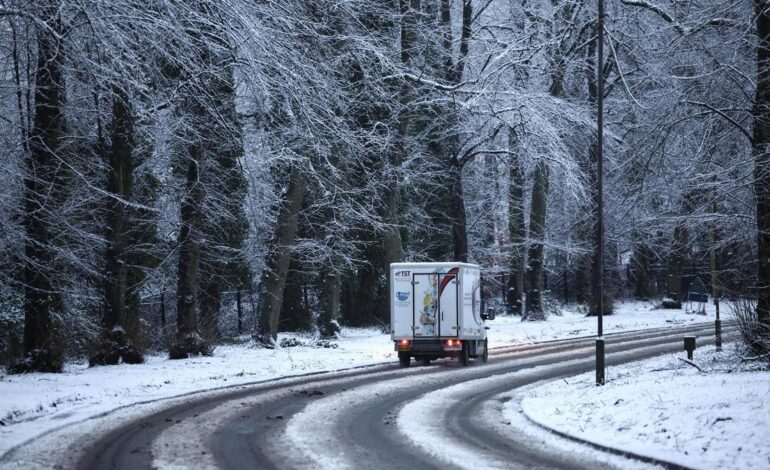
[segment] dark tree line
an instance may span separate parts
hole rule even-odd
[[[657,299],[666,306],[680,309],[690,283],[699,277],[721,295],[757,296],[757,321],[768,324],[768,128],[768,15],[766,2],[699,0],[622,0],[609,6],[603,69],[597,71],[596,3],[591,0],[385,0],[310,1],[178,0],[164,1],[9,0],[0,4],[3,98],[0,231],[0,317],[2,358],[13,371],[60,371],[67,355],[88,356],[92,365],[142,361],[148,347],[164,346],[174,359],[209,353],[224,336],[223,317],[236,309],[238,334],[252,333],[256,345],[274,347],[280,331],[303,328],[333,339],[343,325],[388,325],[388,264],[402,260],[475,262],[484,266],[487,300],[529,320],[543,320],[555,300],[580,302],[589,315],[598,312],[595,220],[597,77],[605,80],[605,309],[610,314],[615,298]],[[147,319],[149,301],[159,304],[159,324]]]

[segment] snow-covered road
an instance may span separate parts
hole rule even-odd
[[[19,375],[3,375],[0,369],[0,455],[54,429],[74,425],[103,414],[144,403],[172,400],[192,394],[286,377],[396,362],[390,335],[373,328],[343,328],[340,338],[332,343],[333,349],[318,347],[310,335],[280,333],[279,341],[289,341],[300,345],[270,350],[243,344],[217,346],[213,357],[195,357],[184,360],[171,361],[165,354],[150,355],[145,364],[108,366],[89,368],[87,363],[74,361],[68,363],[63,374],[32,373]],[[574,306],[562,306],[559,315],[550,315],[545,322],[521,322],[519,317],[502,316],[491,322],[490,347],[494,349],[593,335],[596,330],[596,319],[587,317]],[[605,318],[604,327],[607,333],[712,323],[715,315],[712,303],[707,306],[706,315],[687,314],[680,310],[660,309],[652,302],[630,301],[616,304],[614,314]]]
[[[523,420],[509,420],[502,412],[502,404],[513,391],[544,380],[573,375],[591,370],[594,364],[593,339],[573,339],[540,344],[501,347],[495,350],[488,364],[475,363],[464,369],[455,361],[438,361],[434,366],[399,369],[393,365],[379,365],[349,371],[280,380],[179,398],[170,403],[138,405],[50,433],[7,454],[1,463],[8,466],[48,468],[57,464],[65,468],[344,468],[506,468],[557,467],[582,468],[643,466],[642,463],[611,455],[559,438]],[[680,349],[684,332],[706,337],[712,332],[709,325],[692,326],[608,335],[608,364],[616,364]]]

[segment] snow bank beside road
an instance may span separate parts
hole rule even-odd
[[[35,436],[66,424],[74,423],[111,410],[136,403],[168,398],[193,392],[299,374],[386,362],[395,364],[396,358],[388,335],[373,329],[351,329],[345,328],[335,350],[305,346],[267,350],[242,345],[217,347],[214,356],[171,361],[164,355],[149,356],[145,364],[88,368],[86,363],[69,363],[62,374],[29,374],[13,376],[0,376],[0,455]],[[546,322],[522,323],[518,317],[500,317],[490,324],[490,348],[595,334],[596,320],[575,311],[566,311],[560,316],[552,315]],[[690,315],[674,310],[653,310],[650,303],[635,302],[616,305],[616,315],[605,318],[605,330],[609,333],[638,329],[685,325],[714,319],[710,309],[708,316]],[[280,339],[292,336],[309,344],[312,338],[294,335],[281,335]]]
[[[520,405],[530,419],[549,428],[602,445],[695,468],[770,468],[770,451],[765,443],[770,431],[770,423],[767,419],[767,411],[770,407],[770,372],[729,372],[738,362],[731,345],[719,354],[712,347],[696,350],[695,361],[705,369],[703,373],[676,358],[684,354],[666,356],[609,368],[607,385],[596,388],[593,373],[551,383],[530,391]],[[519,411],[507,406],[505,413],[510,417]]]
[[[19,375],[0,376],[0,454],[36,435],[68,423],[76,422],[127,405],[172,397],[194,392],[282,377],[393,361],[392,346],[389,338],[375,329],[344,329],[344,338],[337,349],[309,347],[278,348],[273,350],[251,347],[247,344],[216,347],[213,357],[196,357],[184,360],[169,360],[166,355],[149,356],[143,365],[123,365],[89,368],[86,363],[68,364],[62,374],[35,373]],[[281,335],[280,339],[290,336],[309,343],[312,338],[293,335]]]
[[[584,312],[577,310],[574,304],[562,309],[562,315],[550,315],[546,322],[521,322],[519,317],[500,317],[489,323],[492,328],[490,332],[490,348],[514,344],[529,343],[574,337],[596,335],[597,322],[596,317],[586,317]],[[661,309],[655,307],[659,303],[635,301],[617,302],[614,306],[615,314],[603,317],[603,325],[605,334],[642,329],[670,326],[684,326],[701,322],[714,322],[715,312],[712,302],[706,305],[706,315],[688,314],[683,310]],[[729,316],[724,313],[728,311],[723,301],[721,312],[723,321]]]

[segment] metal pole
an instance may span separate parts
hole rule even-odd
[[[716,311],[715,330],[715,343],[717,352],[722,350],[722,336],[721,331],[720,306],[718,284],[718,277],[716,269],[716,224],[714,220],[711,224],[710,237],[711,248],[710,253],[710,260],[712,291],[713,299]],[[712,197],[712,214],[716,215],[716,199]]]
[[[596,385],[605,385],[605,354],[603,333],[604,287],[604,277],[603,254],[604,249],[603,228],[603,111],[604,77],[603,71],[604,61],[603,53],[604,43],[604,0],[598,0],[597,43],[598,56],[597,63],[597,157],[597,209],[597,217],[596,242],[599,288],[598,297],[598,337],[596,341]]]

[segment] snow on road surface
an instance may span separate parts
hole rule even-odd
[[[273,443],[274,451],[294,467],[302,468],[352,469],[361,468],[361,456],[345,454],[339,450],[347,448],[344,436],[327,431],[344,426],[338,422],[345,417],[343,410],[350,410],[359,407],[365,407],[375,396],[391,394],[407,390],[414,384],[414,378],[406,377],[372,385],[360,387],[334,394],[327,398],[323,398],[307,406],[290,420],[282,438]],[[419,382],[426,380],[420,377]]]
[[[455,429],[475,423],[479,427],[493,430],[497,435],[504,436],[521,448],[525,448],[536,454],[547,456],[555,467],[566,466],[591,468],[599,464],[602,468],[634,469],[639,468],[652,468],[650,464],[603,452],[566,438],[562,438],[535,425],[522,414],[519,404],[521,392],[530,390],[543,382],[526,385],[549,373],[560,375],[574,367],[586,363],[586,358],[572,359],[576,350],[548,354],[553,361],[549,364],[527,367],[528,363],[536,363],[540,358],[527,359],[517,362],[523,369],[513,372],[494,375],[496,369],[507,367],[504,363],[489,366],[490,372],[483,378],[459,383],[440,390],[433,391],[407,404],[399,411],[397,423],[402,434],[410,436],[428,436],[432,438],[415,440],[414,444],[443,462],[467,469],[484,468],[511,468],[511,464],[505,457],[495,454],[493,444],[489,453],[481,452],[477,443],[456,434]],[[470,417],[473,423],[457,420],[453,408],[477,399],[488,391],[504,390],[513,386],[516,390],[496,394],[482,403],[480,412]],[[647,354],[657,349],[654,345],[631,350],[608,354],[608,359],[628,360],[636,354]],[[585,352],[593,352],[593,344],[579,349]],[[466,371],[456,371],[459,375]]]
[[[445,384],[449,378],[443,374],[408,376],[357,387],[320,398],[292,417],[287,426],[284,438],[276,440],[273,450],[292,466],[314,468],[358,468],[364,456],[360,455],[346,455],[339,452],[347,445],[345,433],[333,431],[350,427],[345,421],[356,414],[356,409],[364,409],[380,397],[389,397],[427,385]],[[463,467],[463,462],[476,468],[510,468],[510,464],[481,456],[476,448],[466,451],[467,445],[443,444],[451,438],[443,436],[442,431],[447,431],[443,413],[454,400],[445,390],[469,390],[471,394],[478,393],[478,379],[442,390],[432,392],[413,402],[406,405],[398,415],[396,423],[402,435],[409,436],[408,442],[412,445],[423,449],[447,462]],[[457,368],[451,371],[451,381],[462,381],[483,371],[485,375],[508,376],[501,374],[512,365],[506,362],[492,362],[479,367]],[[559,365],[571,363],[565,360],[577,352],[590,352],[593,347],[583,347],[566,351],[553,353],[549,356],[555,359],[565,358]],[[517,359],[517,365],[524,367],[543,361],[541,356]],[[522,375],[531,376],[545,369],[535,367],[527,369]],[[402,370],[401,372],[427,370],[422,367]],[[437,452],[433,446],[441,446]],[[432,436],[428,440],[421,436]]]
[[[414,444],[420,446],[422,450],[447,464],[470,470],[479,468],[496,469],[512,469],[511,462],[494,454],[482,452],[475,444],[457,437],[448,423],[452,422],[446,413],[452,406],[474,398],[482,389],[499,387],[519,379],[532,380],[551,366],[537,366],[515,372],[463,383],[430,393],[405,405],[399,413],[397,423],[402,434],[410,436],[430,436],[430,439],[415,439]],[[503,435],[508,434],[517,444],[535,448],[541,443],[543,451],[553,453],[554,449],[560,450],[572,460],[585,466],[600,464],[605,468],[621,468],[625,469],[648,468],[650,466],[621,457],[603,453],[550,434],[517,417],[504,419],[499,408],[500,400],[489,400],[475,420],[487,427],[495,427]],[[561,364],[577,363],[581,361],[566,361]]]
[[[609,368],[607,385],[596,388],[594,373],[584,374],[570,379],[551,382],[527,391],[520,406],[529,418],[547,427],[588,441],[693,468],[711,469],[726,468],[770,468],[770,452],[766,441],[770,431],[770,421],[766,418],[770,405],[770,372],[742,371],[734,344],[719,353],[709,346],[695,351],[695,362],[703,368],[702,372],[678,359],[686,354],[669,355]],[[514,401],[503,410],[508,419],[517,419],[521,411]]]
[[[0,455],[42,433],[132,404],[168,398],[190,393],[287,376],[373,364],[396,362],[389,336],[375,329],[356,329],[344,328],[336,349],[305,346],[279,348],[272,350],[254,348],[246,344],[217,347],[213,357],[201,357],[172,361],[164,355],[151,355],[143,365],[123,365],[88,368],[85,362],[68,363],[63,374],[48,374],[0,375]],[[573,310],[564,310],[562,315],[551,315],[546,322],[520,322],[518,317],[500,317],[490,324],[490,348],[595,334],[596,320]],[[651,303],[629,302],[616,305],[617,314],[605,318],[605,331],[609,333],[639,329],[684,325],[713,320],[713,307],[709,306],[706,316],[686,314],[681,310],[656,310]],[[313,342],[310,336],[282,335],[278,339],[293,337],[308,345]]]
[[[164,430],[152,445],[153,467],[166,469],[179,468],[211,469],[218,468],[211,452],[202,453],[200,449],[208,449],[208,443],[222,426],[252,408],[259,407],[268,402],[287,398],[309,390],[305,386],[301,385],[296,388],[288,388],[256,394],[244,399],[240,398],[227,400],[209,410],[192,416],[175,425]],[[289,467],[299,467],[312,468],[310,457],[303,460],[298,456],[300,449],[291,448],[292,452],[285,452],[282,461]],[[327,381],[320,381],[313,384],[313,391],[329,385],[342,386],[356,381],[356,376],[342,379],[335,375]],[[325,418],[311,424],[316,442],[323,447],[323,431],[328,427],[329,419]],[[405,376],[419,374],[419,369],[396,370],[396,374]],[[283,438],[272,444],[278,446],[286,443]],[[337,465],[327,465],[323,468],[342,468]],[[379,372],[377,375],[394,374],[391,372]]]

